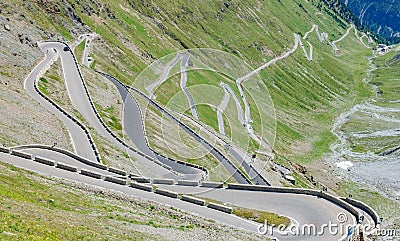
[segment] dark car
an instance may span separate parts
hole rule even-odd
[[[62,49],[65,51],[69,51],[71,49],[67,46],[66,46]]]

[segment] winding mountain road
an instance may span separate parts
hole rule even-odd
[[[242,77],[236,80],[236,84],[244,104],[244,111],[236,95],[230,87],[230,86],[223,83],[220,84],[224,90],[225,94],[221,101],[220,106],[217,110],[217,115],[219,132],[226,135],[222,116],[223,112],[226,107],[229,100],[228,92],[231,94],[235,101],[238,115],[238,119],[246,129],[250,137],[262,146],[268,148],[268,144],[258,137],[254,132],[251,125],[252,121],[251,119],[250,108],[243,90],[242,84],[252,76],[259,73],[262,69],[266,68],[280,60],[289,57],[298,47],[300,45],[306,57],[309,61],[313,60],[313,45],[308,40],[307,42],[310,47],[309,54],[307,52],[303,44],[299,35],[294,34],[295,42],[294,47],[285,53],[261,66]],[[180,67],[181,69],[181,80],[180,85],[182,90],[187,98],[192,115],[194,119],[198,120],[198,113],[193,98],[188,90],[187,91],[186,84],[187,80],[186,67],[189,59],[189,55],[180,53],[178,53],[176,57],[171,60],[164,68],[160,78],[155,82],[146,87],[151,99],[154,98],[153,90],[158,86],[165,81],[174,65],[181,59]],[[325,33],[321,34],[319,33],[318,26],[314,24],[311,29],[304,35],[303,39],[306,39],[309,34],[314,31],[316,32],[320,41],[324,41],[327,37]],[[335,42],[337,42],[344,38],[350,32],[351,28],[349,28],[344,36],[340,39]],[[243,157],[240,162],[244,164]],[[234,152],[233,156],[237,156]]]
[[[45,42],[39,44],[40,48],[47,57],[47,61],[40,64],[32,71],[25,82],[25,87],[30,94],[34,93],[32,86],[32,82],[42,74],[45,67],[50,64],[49,58],[54,57],[53,52],[58,52],[61,59],[64,80],[72,104],[82,115],[94,130],[102,136],[127,152],[129,156],[133,157],[138,162],[135,164],[140,166],[141,173],[140,174],[144,176],[155,177],[159,176],[178,179],[178,176],[170,170],[139,154],[117,140],[105,127],[96,113],[82,77],[71,50],[64,51],[65,44],[58,42]],[[75,148],[79,148],[80,152],[77,149],[77,153],[91,160],[95,160],[90,152],[91,148],[88,148],[92,145],[87,145],[87,137],[83,138],[82,132],[79,132],[77,127],[71,127],[74,128],[70,132],[75,144]],[[39,98],[33,97],[42,105],[49,106],[49,103],[43,98]],[[65,118],[60,111],[54,111],[63,121]],[[68,124],[67,127],[70,126],[70,122],[66,120]]]
[[[248,184],[252,182],[244,176],[232,162],[227,158],[219,151],[207,141],[200,136],[172,115],[159,105],[153,100],[137,89],[130,86],[125,87],[135,92],[148,101],[148,103],[160,111],[167,117],[175,123],[181,128],[189,134],[197,141],[211,154],[217,158],[220,162],[227,170],[235,180],[239,183]],[[111,78],[119,82],[113,77],[103,73],[106,77]]]
[[[96,160],[96,152],[93,148],[92,143],[93,141],[88,138],[87,134],[78,123],[76,120],[70,118],[66,115],[61,112],[61,109],[57,108],[57,106],[53,105],[42,96],[39,92],[37,88],[37,82],[39,78],[44,72],[54,61],[58,56],[58,51],[45,44],[38,44],[41,51],[45,53],[45,58],[40,62],[35,67],[30,73],[27,77],[24,82],[24,87],[27,93],[42,106],[52,113],[56,115],[64,124],[68,130],[71,138],[74,149],[77,154],[90,160]]]
[[[64,79],[72,105],[81,113],[89,124],[102,136],[118,146],[127,150],[128,154],[134,156],[147,176],[178,178],[175,173],[141,155],[126,146],[116,139],[103,124],[95,109],[73,54],[69,49],[65,50],[65,44],[58,42],[39,43],[39,47],[46,56],[31,72],[25,80],[25,88],[30,95],[43,106],[61,119],[69,131],[77,153],[86,158],[92,160],[96,160],[96,152],[93,148],[90,138],[81,126],[48,100],[39,94],[35,86],[37,80],[52,63],[59,53],[61,60]],[[237,190],[224,188],[218,189],[171,185],[158,185],[163,188],[178,192],[212,199],[222,202],[244,207],[274,212],[291,218],[292,224],[305,225],[313,224],[317,227],[322,227],[330,222],[337,223],[338,214],[345,214],[348,218],[344,224],[355,225],[355,218],[343,208],[327,200],[304,194],[299,194]],[[158,195],[152,192],[148,192],[90,177],[45,165],[5,153],[0,152],[0,159],[13,165],[42,174],[67,179],[122,192],[126,194],[169,205],[225,224],[255,232],[259,231],[260,225],[254,222],[243,219],[236,216],[180,200]],[[227,159],[207,142],[141,92],[131,87],[126,86],[110,76],[105,75],[117,88],[124,101],[124,125],[129,136],[138,148],[147,155],[155,155],[149,148],[143,129],[140,110],[136,101],[130,93],[129,89],[135,91],[148,100],[151,104],[192,134],[194,138],[203,144],[213,155],[217,157],[229,172],[240,182],[249,183]],[[26,151],[36,155],[45,156],[52,159],[61,160],[80,169],[85,168],[107,175],[107,171],[101,170],[93,166],[89,166],[55,152],[36,148],[25,148]],[[332,241],[345,237],[346,233],[298,236],[277,231],[269,235],[285,241],[298,240]],[[288,52],[256,69],[245,76],[237,80],[238,87],[250,77],[263,69],[279,60],[287,57],[297,49],[300,37],[295,35],[295,46]],[[246,172],[252,173],[251,165],[247,165]],[[196,174],[184,168],[179,170],[191,174]],[[245,114],[246,122],[250,120],[247,116],[249,112]],[[226,95],[230,90],[223,87]],[[168,164],[173,165],[170,159]]]

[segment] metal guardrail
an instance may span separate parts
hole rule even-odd
[[[322,198],[335,204],[346,210],[356,217],[358,223],[363,215],[355,209],[355,207],[359,208],[367,212],[374,220],[377,228],[379,228],[379,224],[380,222],[378,214],[371,208],[367,205],[359,201],[346,198],[339,198],[324,192],[318,190],[295,188],[276,187],[257,185],[233,184],[229,183],[226,189],[231,189],[252,191],[284,193],[299,194],[314,196]],[[104,181],[115,183],[119,185],[126,185],[130,184],[131,187],[151,192],[153,191],[153,186],[138,183],[112,176],[105,176]],[[73,166],[58,162],[55,167],[73,172],[78,172],[82,175],[98,179],[102,179],[104,177],[100,174],[95,172],[84,170],[78,171],[78,167]],[[210,202],[206,207],[228,213],[232,213],[232,207],[227,206]],[[158,194],[173,198],[179,198],[179,194],[175,192],[163,189],[156,188],[155,193]],[[188,198],[182,196],[182,201],[188,201],[198,205],[203,205],[202,199],[194,198],[197,200],[188,200]],[[217,186],[214,188],[224,188],[222,183],[216,185],[218,183],[212,183]],[[23,153],[11,149],[10,155],[18,153]],[[27,154],[20,157],[26,159],[26,157],[30,156],[32,160],[32,155]],[[131,178],[135,181],[135,176]]]
[[[13,147],[11,149],[15,150],[28,149],[33,148],[49,150],[63,154],[72,158],[78,161],[88,165],[91,166],[104,170],[106,170],[109,168],[108,167],[100,163],[89,160],[67,150],[60,148],[44,145],[33,144],[31,145],[25,145]]]

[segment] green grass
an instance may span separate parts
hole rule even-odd
[[[121,137],[123,137],[122,129],[123,130],[122,126],[122,122],[120,118],[116,117],[117,112],[116,111],[113,106],[108,106],[110,107],[105,108],[97,103],[95,101],[94,103],[95,107],[99,114],[101,118],[108,127],[113,131],[117,132],[117,134]]]
[[[218,132],[218,123],[217,118],[214,117],[217,115],[216,110],[208,105],[197,105],[196,107],[199,114],[200,120],[201,121],[205,124],[211,127],[216,131]]]
[[[156,100],[164,106],[168,106],[175,105],[175,98],[183,98],[182,93],[179,93],[180,89],[180,74],[176,75],[175,75],[168,79],[164,82],[156,89],[154,91],[157,97]],[[181,108],[185,109],[189,108],[189,107],[187,103],[183,103]],[[174,101],[171,104],[170,101]],[[178,101],[180,102],[178,103],[182,102],[184,101]],[[172,107],[176,108],[175,106]]]
[[[7,76],[7,77],[11,77],[13,76],[9,73],[4,71],[0,71],[0,75]]]
[[[277,227],[280,225],[285,226],[283,227],[288,227],[290,223],[290,219],[284,216],[283,216],[273,213],[265,211],[247,208],[230,205],[233,209],[232,214],[249,220],[264,224],[266,221],[269,225],[273,225]],[[211,198],[203,197],[199,197],[204,200],[208,203],[210,203],[210,202],[222,205],[227,205],[222,202]]]
[[[60,25],[56,25],[56,28],[59,33],[67,40],[72,40],[73,38],[71,34],[64,26]]]
[[[355,138],[349,138],[349,139],[353,145],[354,146],[353,151],[362,152],[367,152],[367,151],[375,153],[380,153],[381,150],[384,150],[392,148],[398,146],[399,142],[399,137],[397,136],[390,136],[386,137],[377,137]]]
[[[72,190],[62,185],[50,182],[52,185],[38,182],[37,180],[45,180],[32,173],[20,170],[10,165],[0,163],[2,167],[3,171],[0,175],[0,187],[1,204],[0,211],[0,239],[15,240],[55,240],[66,239],[73,240],[77,239],[84,240],[98,239],[102,236],[109,236],[119,239],[124,239],[124,235],[107,228],[99,226],[93,224],[97,222],[101,223],[105,222],[101,215],[98,219],[94,213],[114,213],[117,206],[108,204],[104,199],[96,198],[93,194],[89,194],[89,200],[87,195],[79,191]],[[147,236],[146,234],[134,231],[135,234],[143,238]],[[115,224],[108,223],[110,228]],[[105,212],[105,206],[110,210]],[[97,232],[101,229],[101,235]]]
[[[226,116],[223,115],[224,126],[225,132],[227,136],[232,136],[232,128],[231,124],[229,120]]]
[[[60,82],[61,82],[61,77],[59,75],[51,74],[46,74],[46,75],[49,79],[54,80]]]
[[[86,42],[84,39],[81,43],[76,46],[74,50],[74,54],[76,58],[78,61],[79,63],[81,59],[82,58],[85,47]]]
[[[94,70],[96,66],[96,60],[93,60],[91,64],[90,65],[90,69]]]
[[[367,149],[362,145],[355,145],[352,149],[353,152],[363,153],[367,152]]]
[[[382,91],[382,97],[378,98],[378,102],[376,104],[386,107],[396,107],[396,104],[391,102],[395,101],[399,99],[399,95],[398,95],[400,88],[399,80],[400,72],[399,68],[400,64],[398,63],[392,65],[386,66],[385,62],[392,59],[399,52],[394,52],[381,56],[380,56],[372,62],[377,66],[376,70],[372,72],[372,78],[373,76],[372,82],[379,83],[378,89]]]
[[[330,152],[329,146],[332,142],[334,139],[334,137],[330,130],[325,130],[325,131],[320,132],[317,140],[313,142],[312,149],[312,150],[303,156],[299,157],[298,161],[304,162],[308,162],[317,160],[323,157],[324,154]]]
[[[48,82],[46,78],[42,77],[40,77],[39,80],[43,83],[47,84]]]
[[[260,223],[265,223],[266,221],[269,225],[273,225],[276,227],[280,226],[284,227],[288,227],[290,223],[290,219],[286,217],[282,216],[272,213],[269,212],[252,209],[235,207],[233,210],[233,214],[240,217],[253,221]]]
[[[48,89],[48,83],[47,79],[46,79],[43,77],[42,76],[39,80],[38,84],[37,86],[40,92],[47,96],[51,95],[50,94],[49,90]]]

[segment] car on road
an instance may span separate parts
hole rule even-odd
[[[65,51],[69,51],[71,49],[67,46],[66,46],[62,49]]]

